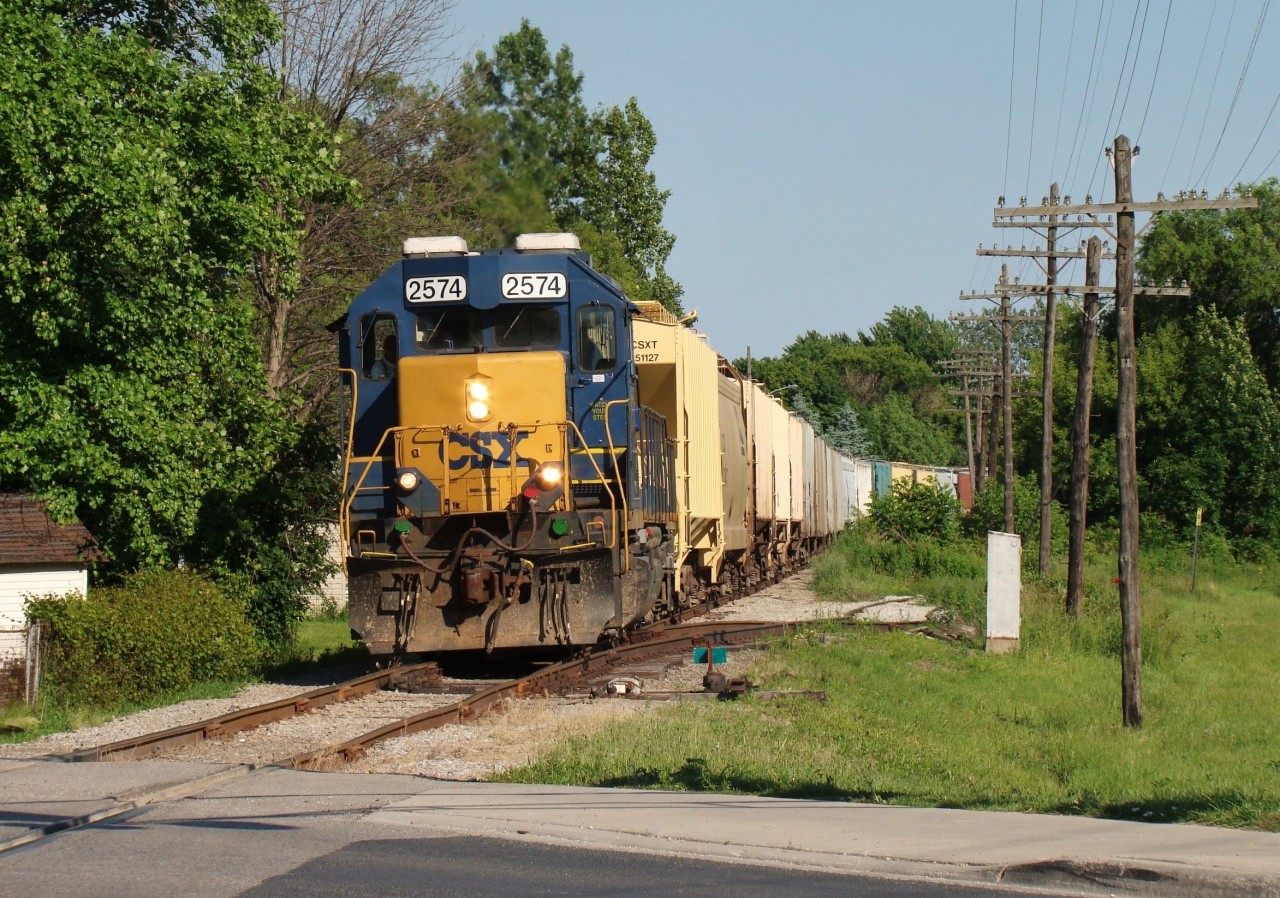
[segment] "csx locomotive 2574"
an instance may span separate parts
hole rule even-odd
[[[839,458],[801,421],[716,354],[700,336],[654,303],[631,302],[611,279],[594,270],[572,234],[526,234],[512,248],[473,253],[458,236],[407,239],[403,258],[359,296],[336,326],[349,401],[341,522],[349,587],[349,626],[374,654],[579,646],[619,637],[637,621],[711,597],[728,597],[799,562],[842,526],[851,513]]]

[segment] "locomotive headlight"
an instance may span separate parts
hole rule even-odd
[[[487,420],[491,415],[491,390],[487,379],[473,379],[466,382],[465,393],[466,409],[469,420],[478,422]]]
[[[404,471],[397,476],[397,485],[405,493],[411,492],[418,486],[419,478],[416,472],[412,471]]]
[[[561,464],[548,462],[539,465],[522,487],[521,493],[526,499],[542,503],[548,509],[563,495],[564,487],[564,470]]]

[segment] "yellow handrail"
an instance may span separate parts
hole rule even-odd
[[[574,421],[568,419],[565,423],[572,428],[584,450],[587,450],[585,454],[603,484],[612,491],[604,474],[589,451],[590,447]],[[607,546],[612,549],[616,547],[616,540],[618,529],[616,521],[613,532],[614,539],[609,540]],[[566,486],[566,494],[568,494],[568,486]]]
[[[340,510],[340,526],[344,539],[349,529],[351,506],[362,489],[375,461],[382,461],[385,444],[389,439],[408,432],[420,433],[439,430],[442,436],[451,429],[446,426],[435,425],[421,426],[402,426],[389,428],[384,431],[372,452],[366,456],[356,457],[351,455],[354,427],[352,423],[348,437],[347,451],[343,467],[343,500]],[[561,422],[541,422],[513,425],[516,429],[554,427],[564,434],[571,428],[600,480],[613,496],[613,489],[593,455],[582,433],[572,419]],[[364,461],[364,465],[353,486],[351,482],[350,469],[360,461]],[[571,496],[571,479],[570,465],[566,465],[565,478],[565,496]],[[617,535],[619,528],[615,522],[613,538],[608,541],[607,546],[612,549],[618,546]],[[562,447],[567,462],[573,452],[562,437]],[[512,484],[519,478],[516,472],[518,466],[513,459],[511,466]],[[625,490],[621,498],[625,522],[626,507]],[[446,476],[445,489],[442,501],[447,501],[448,481]],[[343,552],[343,568],[345,574],[347,553]],[[612,435],[610,431],[610,447],[613,452]],[[349,373],[355,374],[348,369],[343,369]],[[387,488],[379,486],[380,491]]]
[[[617,451],[614,443],[609,413],[611,407],[618,404],[627,404],[630,399],[617,399],[606,403],[603,410],[604,422],[611,457],[614,459],[615,473],[617,473]],[[627,484],[621,481],[619,485],[621,494],[622,514],[622,524],[624,528],[628,520],[627,491]],[[624,550],[622,553],[623,557],[623,573],[629,571],[629,557],[630,553]]]

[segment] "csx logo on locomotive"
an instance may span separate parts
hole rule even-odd
[[[449,432],[449,446],[462,446],[469,451],[449,460],[449,470],[456,471],[496,467],[505,468],[513,464],[514,445],[522,441],[530,435],[530,431],[517,431],[514,442],[507,431],[481,431],[468,434],[456,432]],[[533,462],[529,459],[515,455],[514,464],[518,467],[532,467]],[[444,443],[440,444],[440,460],[444,462]]]

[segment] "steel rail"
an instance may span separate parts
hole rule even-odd
[[[52,759],[70,762],[90,762],[110,759],[135,760],[179,747],[217,738],[294,717],[328,705],[353,700],[383,689],[391,679],[435,666],[434,661],[421,664],[388,668],[337,684],[318,688],[296,696],[231,712],[201,721],[68,753],[53,755]]]
[[[664,627],[643,641],[592,652],[523,677],[487,687],[455,703],[407,718],[366,733],[340,744],[299,754],[278,763],[282,766],[306,769],[325,766],[340,759],[344,764],[356,760],[372,745],[385,739],[403,736],[471,719],[504,700],[516,696],[537,694],[568,685],[590,673],[628,661],[665,654],[696,645],[736,645],[755,642],[764,637],[782,635],[795,628],[795,623],[745,621],[741,622],[697,622]]]
[[[296,696],[230,712],[197,722],[66,753],[51,755],[49,759],[70,762],[90,762],[108,760],[139,760],[177,748],[233,734],[297,716],[329,705],[359,698],[387,687],[393,680],[435,667],[435,661],[420,664],[392,667],[337,684],[318,688]],[[733,600],[712,597],[705,601],[673,613],[672,619],[682,621],[691,616],[705,613]],[[669,631],[671,625],[661,624],[635,632],[636,645],[652,644],[658,634]],[[461,712],[451,720],[461,720],[488,707],[501,698],[489,698],[485,689],[471,703],[472,711]],[[566,667],[584,663],[580,658],[554,666],[524,679],[531,682]],[[763,580],[742,594],[747,595],[771,585],[767,580]],[[455,706],[451,705],[439,710],[446,713]],[[506,684],[499,684],[491,689],[503,689]],[[325,754],[326,750],[308,755]]]

